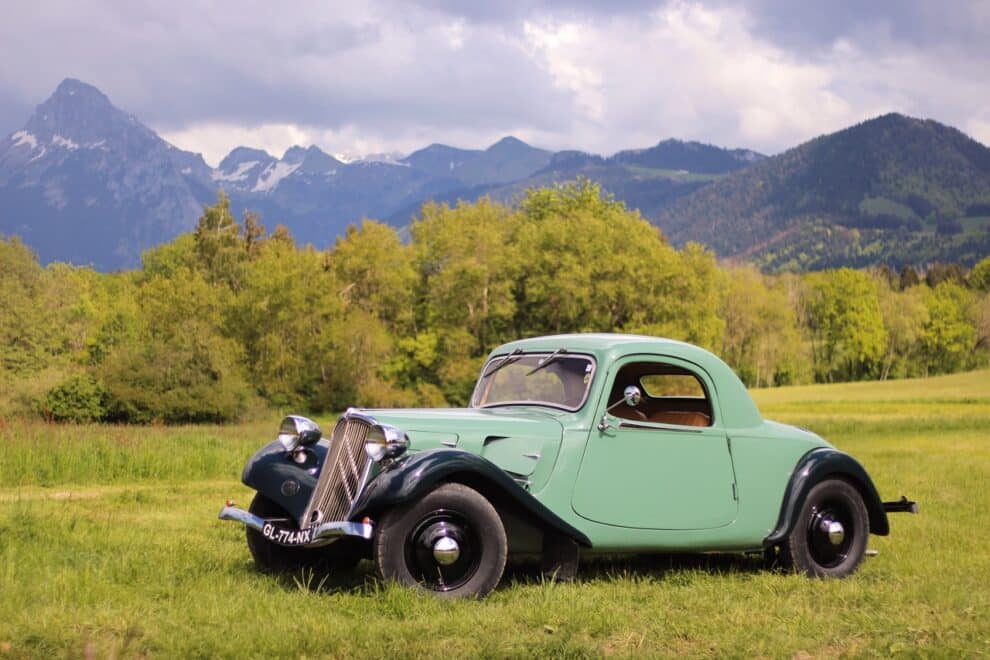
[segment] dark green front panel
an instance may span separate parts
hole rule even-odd
[[[278,441],[274,441],[259,450],[247,463],[242,474],[242,482],[269,498],[290,513],[297,524],[303,515],[316,484],[319,469],[325,459],[328,445],[324,440],[307,448],[307,461],[303,464],[296,463],[284,449]],[[284,488],[288,482],[294,482],[299,485],[295,488]]]

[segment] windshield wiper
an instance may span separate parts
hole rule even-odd
[[[510,354],[483,373],[482,378],[487,378],[499,370],[521,359],[523,350],[521,348],[517,348],[510,353]]]
[[[527,371],[526,377],[548,366],[555,361],[568,352],[566,348],[559,348],[550,355],[540,361],[538,365],[528,372]]]

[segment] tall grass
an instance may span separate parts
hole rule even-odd
[[[64,484],[113,484],[140,481],[180,481],[237,477],[247,457],[263,444],[274,437],[278,420],[273,418],[270,422],[235,426],[182,426],[178,427],[102,425],[61,425],[19,420],[7,422],[0,428],[0,487],[36,485],[53,486]]]
[[[869,540],[879,554],[850,579],[821,581],[766,571],[758,559],[728,556],[652,557],[585,564],[574,584],[546,583],[524,568],[511,570],[501,587],[483,602],[445,602],[376,581],[367,561],[357,572],[322,583],[305,574],[277,578],[258,574],[251,565],[241,528],[215,519],[225,496],[244,501],[250,492],[237,482],[244,457],[272,433],[267,426],[173,428],[7,426],[0,437],[3,483],[0,487],[0,657],[171,657],[532,656],[671,655],[695,657],[981,656],[990,654],[990,589],[990,533],[986,522],[990,504],[990,416],[985,403],[990,374],[983,372],[951,382],[903,381],[892,390],[833,386],[755,393],[766,415],[811,427],[864,462],[885,498],[906,493],[921,502],[921,515],[891,515],[892,535]],[[48,472],[37,466],[61,451],[76,458]]]

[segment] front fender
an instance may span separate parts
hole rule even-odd
[[[885,510],[874,484],[861,464],[849,455],[828,447],[819,447],[808,452],[801,458],[792,474],[786,489],[776,528],[764,541],[765,546],[775,545],[784,541],[793,529],[799,514],[811,489],[824,479],[834,477],[844,478],[851,482],[861,494],[869,516],[869,525],[870,533],[882,536],[889,535],[889,524]]]
[[[300,527],[304,527],[301,521],[317,483],[319,468],[324,462],[329,447],[322,441],[306,448],[306,462],[301,464],[296,463],[277,440],[259,449],[245,465],[242,475],[242,482],[278,504],[289,513]],[[293,480],[297,483],[296,488],[289,485]]]
[[[414,454],[394,468],[381,473],[369,483],[356,503],[352,521],[367,516],[374,516],[387,509],[421,497],[443,482],[459,482],[474,488],[491,500],[496,507],[508,506],[520,509],[546,527],[566,536],[586,547],[592,547],[587,536],[563,520],[525,490],[503,471],[485,458],[466,451],[454,449],[435,449]]]

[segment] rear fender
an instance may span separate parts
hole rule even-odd
[[[776,528],[764,541],[765,547],[782,543],[792,531],[810,490],[816,485],[827,478],[843,478],[853,484],[859,491],[868,512],[870,533],[882,536],[889,535],[889,525],[884,506],[872,481],[861,464],[849,455],[831,448],[821,447],[810,451],[801,458],[792,474],[786,489]]]

